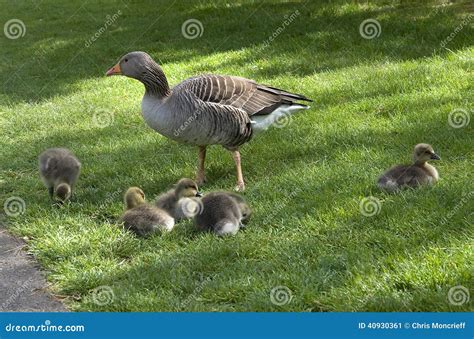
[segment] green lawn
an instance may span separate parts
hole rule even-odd
[[[23,214],[3,220],[11,232],[28,238],[28,249],[44,267],[53,293],[62,297],[72,310],[85,311],[473,311],[472,300],[459,305],[448,301],[448,291],[454,286],[465,286],[474,298],[473,199],[473,123],[454,129],[447,120],[453,109],[468,117],[474,112],[474,6],[468,1],[449,1],[303,2],[222,1],[168,2],[89,1],[85,4],[53,0],[16,2],[1,0],[0,24],[16,17],[26,25],[26,35],[13,40],[0,35],[0,78],[0,203],[17,196],[27,203]],[[190,221],[179,224],[172,233],[143,240],[121,231],[114,223],[123,210],[122,193],[131,184],[142,187],[150,200],[182,177],[194,177],[198,150],[165,139],[146,126],[139,112],[143,88],[139,82],[123,77],[105,78],[105,73],[126,51],[145,50],[160,62],[172,85],[190,76],[208,72],[244,76],[314,98],[313,108],[294,116],[284,128],[273,128],[241,149],[247,189],[244,195],[255,212],[247,229],[231,239],[195,232]],[[430,142],[443,160],[436,163],[441,178],[437,186],[391,195],[380,192],[374,184],[380,172],[394,164],[409,161],[415,143]],[[84,167],[73,202],[61,208],[52,206],[37,173],[37,156],[45,147],[68,146],[80,159]],[[234,188],[235,169],[229,152],[214,146],[208,153],[208,182],[203,192]],[[191,18],[201,21],[204,31],[195,39],[186,39],[181,33],[181,24]],[[380,22],[381,34],[373,39],[362,38],[358,26],[367,18]],[[380,212],[372,217],[361,214],[360,201],[372,195],[380,202]],[[272,303],[272,290],[278,287],[293,298]],[[105,29],[106,15],[119,17]],[[89,47],[84,45],[97,31],[99,36]],[[286,26],[283,22],[293,14],[294,20]],[[456,30],[450,42],[441,44]]]

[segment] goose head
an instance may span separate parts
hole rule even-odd
[[[145,73],[149,71],[150,67],[158,66],[154,60],[145,52],[138,51],[128,53],[120,58],[119,62],[111,68],[106,72],[106,76],[118,75],[122,75],[136,79],[141,81]]]
[[[176,184],[175,191],[176,196],[180,199],[182,198],[189,197],[187,198],[194,197],[200,197],[203,195],[199,192],[197,184],[192,180],[187,178],[183,178]]]
[[[111,68],[106,72],[106,76],[119,75],[123,75],[138,80],[143,83],[148,93],[152,94],[160,98],[168,96],[171,92],[165,75],[161,68],[147,53],[139,51],[128,53],[121,58],[118,63]]]
[[[430,160],[440,160],[440,158],[434,151],[431,145],[423,143],[419,144],[417,144],[414,149],[413,157],[415,165],[416,164],[422,164]]]
[[[127,210],[131,209],[145,203],[145,195],[143,191],[138,187],[130,187],[126,192],[124,195],[124,202]]]

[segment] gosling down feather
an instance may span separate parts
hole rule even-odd
[[[145,202],[145,194],[139,187],[131,187],[126,192],[124,196],[124,201],[126,208],[126,210],[120,220],[123,224],[124,229],[133,232],[138,236],[145,237],[160,231],[163,232],[167,232],[172,230],[175,223],[173,218],[165,211]]]
[[[244,227],[243,223],[246,223],[250,217],[251,212],[250,208],[242,197],[235,194],[224,192],[213,192],[204,196],[201,201],[201,206],[199,212],[195,217],[195,224],[198,229],[204,231],[212,231],[220,236],[235,235],[239,230],[239,229]]]
[[[50,198],[54,200],[55,197],[62,203],[66,202],[71,197],[74,186],[80,174],[81,164],[71,151],[65,148],[50,148],[41,153],[38,160],[40,175],[43,182],[48,189]]]
[[[176,222],[189,217],[189,213],[187,213],[186,208],[188,199],[202,196],[198,189],[196,182],[192,180],[187,178],[183,178],[178,181],[174,188],[159,196],[155,202],[155,206],[162,209],[166,211],[174,218]]]
[[[143,117],[148,126],[164,136],[178,142],[198,146],[199,150],[199,162],[196,181],[200,186],[205,180],[204,165],[207,145],[218,144],[232,152],[237,171],[237,190],[244,190],[245,186],[241,166],[239,147],[249,141],[254,133],[265,130],[279,119],[295,112],[309,107],[296,101],[312,101],[304,96],[276,88],[259,84],[252,80],[240,77],[223,75],[202,75],[186,79],[173,88],[169,87],[167,79],[161,67],[145,52],[132,52],[123,56],[117,64],[107,71],[106,75],[124,75],[138,80],[144,84],[145,92],[141,105]]]
[[[426,162],[430,160],[440,160],[440,158],[434,151],[431,145],[427,144],[417,144],[414,149],[413,156],[413,164],[409,165],[397,165],[388,170],[380,176],[377,183],[378,187],[389,192],[393,192],[405,187],[410,187],[414,188],[423,185],[428,185],[435,184],[439,178],[439,174],[435,167]]]

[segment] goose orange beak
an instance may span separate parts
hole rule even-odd
[[[116,65],[111,68],[106,72],[106,76],[118,75],[122,74],[121,71],[121,69],[119,63],[116,64]]]

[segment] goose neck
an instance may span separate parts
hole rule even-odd
[[[146,94],[160,98],[166,97],[170,95],[171,91],[166,77],[163,71],[159,65],[155,63],[150,64],[145,66],[146,70],[142,75],[140,80],[144,85],[146,90]]]

